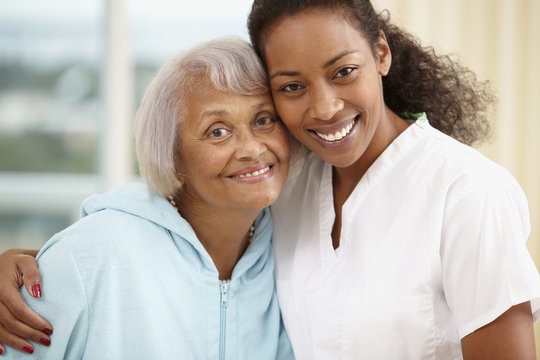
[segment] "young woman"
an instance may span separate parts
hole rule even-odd
[[[534,359],[533,317],[539,317],[540,278],[524,244],[530,231],[526,198],[510,174],[466,145],[478,142],[487,134],[489,94],[470,72],[445,57],[439,57],[377,14],[368,0],[255,0],[249,19],[251,41],[267,66],[271,92],[280,117],[292,134],[310,150],[298,175],[289,180],[273,208],[277,290],[285,323],[297,359]]]
[[[276,280],[282,314],[297,359],[535,359],[535,352],[531,300],[535,320],[539,314],[540,278],[524,244],[530,231],[526,198],[517,183],[507,171],[444,133],[469,144],[481,139],[488,131],[486,105],[491,97],[468,70],[419,46],[409,35],[389,24],[386,17],[376,14],[369,0],[255,0],[248,21],[251,40],[267,67],[273,99],[279,115],[291,134],[310,150],[300,175],[288,182],[277,203],[271,207],[275,225],[273,242],[276,259]]]

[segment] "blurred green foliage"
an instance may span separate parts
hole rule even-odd
[[[12,135],[0,135],[0,171],[23,171],[46,172],[61,172],[92,173],[96,171],[96,140],[95,135],[71,135],[67,139],[65,134],[58,134],[34,132],[27,132],[18,136]]]

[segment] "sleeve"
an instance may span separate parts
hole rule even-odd
[[[540,316],[540,278],[536,267],[526,247],[526,241],[530,232],[530,226],[527,201],[523,192],[516,181],[505,169],[500,175],[490,177],[487,181],[464,187],[467,191],[460,191],[459,199],[446,209],[444,217],[441,244],[441,258],[443,285],[445,296],[461,338],[494,320],[511,307],[530,300],[535,322]]]
[[[34,344],[34,350],[33,358],[42,360],[79,359],[83,357],[87,337],[88,315],[88,310],[85,292],[78,269],[74,260],[64,241],[55,241],[51,239],[40,253],[38,257],[38,265],[42,274],[43,288],[43,296],[39,300],[29,296],[26,291],[22,291],[23,297],[33,309],[50,321],[54,328],[54,332],[51,338],[51,345],[47,347],[40,344]],[[3,355],[8,359],[29,359],[28,355],[11,349]]]

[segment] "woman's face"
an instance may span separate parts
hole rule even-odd
[[[215,89],[205,77],[201,77],[192,88],[192,92],[187,101],[187,111],[180,126],[179,137],[179,169],[184,185],[183,190],[187,198],[202,206],[235,210],[264,208],[276,200],[287,178],[289,157],[289,150],[286,131],[278,118],[269,94],[250,96],[237,95]]]
[[[377,131],[385,109],[383,97],[381,76],[386,75],[390,64],[390,51],[383,36],[374,53],[364,36],[342,16],[334,15],[327,11],[315,9],[304,11],[291,17],[287,17],[271,27],[263,39],[262,48],[269,73],[272,96],[280,117],[292,134],[307,147],[326,161],[337,167],[347,167],[356,162],[377,139]]]

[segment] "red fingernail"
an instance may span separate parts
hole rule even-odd
[[[42,295],[41,291],[41,287],[39,283],[32,285],[32,291],[33,297],[38,298],[40,298]]]
[[[47,339],[46,339],[43,338],[39,340],[39,342],[43,345],[48,346],[50,345],[50,341]]]
[[[4,350],[0,348],[0,355],[2,355],[4,351]]]
[[[50,335],[48,336],[52,335],[53,331],[52,330],[48,328],[45,328],[41,331],[47,335]]]
[[[32,354],[34,351],[34,349],[26,346],[24,348],[23,346],[23,351],[28,352],[26,353]]]

